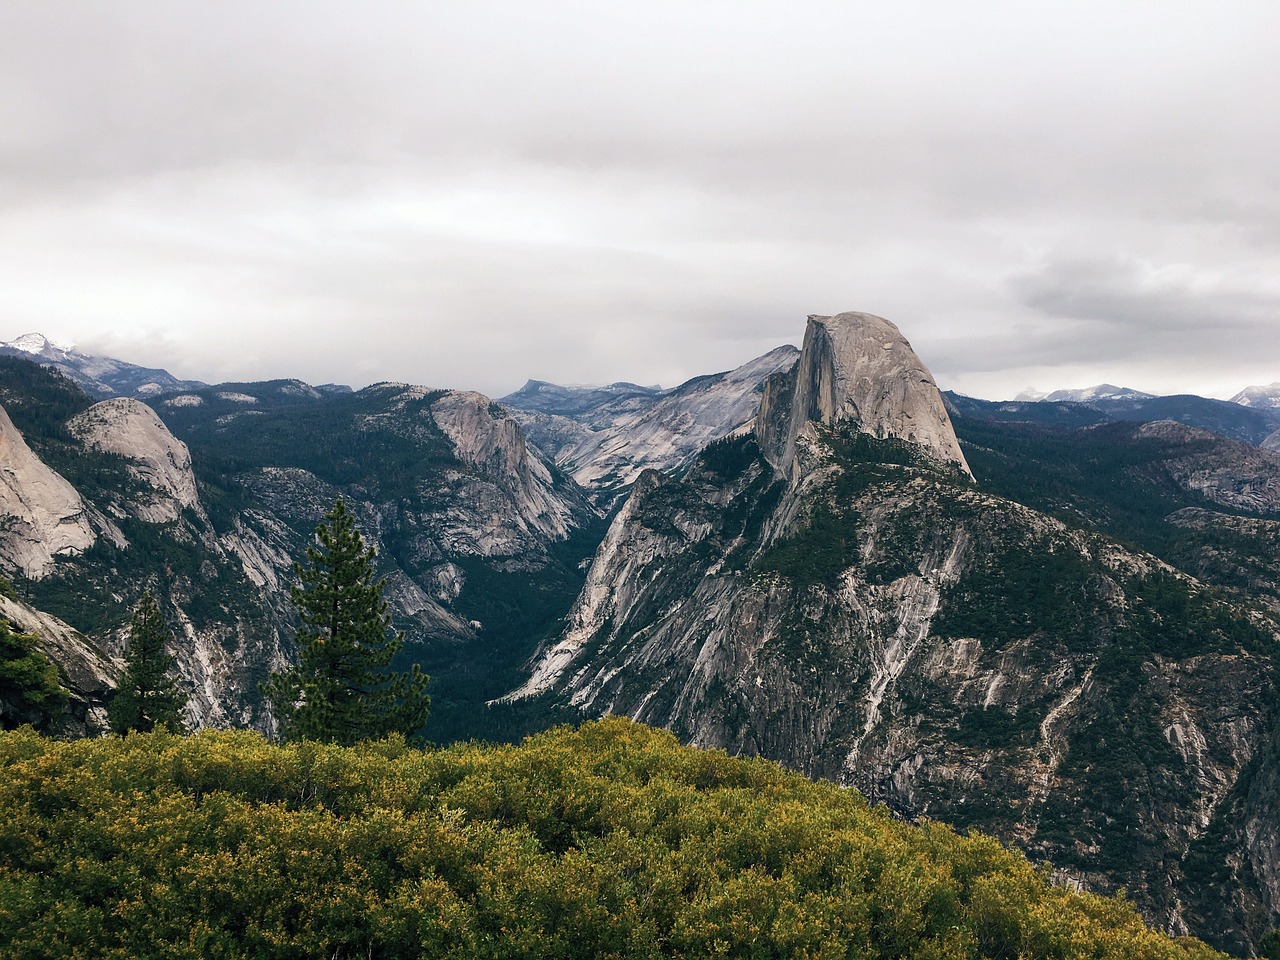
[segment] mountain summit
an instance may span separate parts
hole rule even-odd
[[[888,320],[867,313],[847,312],[832,316],[810,315],[800,359],[788,373],[774,376],[766,385],[757,420],[757,436],[766,459],[783,474],[793,466],[796,442],[802,436],[813,436],[815,423],[830,424],[843,420],[857,421],[860,430],[878,439],[898,439],[917,445],[933,460],[955,464],[971,476],[936,383],[898,328]]]
[[[968,447],[984,483],[975,484],[932,378],[893,323],[857,313],[810,317],[801,358],[791,371],[768,379],[754,428],[711,443],[678,477],[645,470],[612,521],[564,627],[532,658],[528,680],[504,699],[566,703],[587,716],[618,714],[670,730],[687,743],[769,758],[852,787],[901,814],[990,831],[1099,890],[1123,883],[1146,915],[1175,931],[1226,930],[1224,909],[1263,913],[1277,900],[1267,881],[1208,881],[1209,876],[1276,876],[1273,770],[1268,753],[1274,726],[1273,622],[1159,560],[997,493],[990,446]],[[1129,436],[1162,454],[1161,487],[1144,487],[1143,509],[1196,505],[1180,522],[1213,526],[1237,522],[1254,536],[1276,536],[1268,457],[1238,443],[1234,456],[1253,471],[1212,465],[1223,449],[1211,434],[1170,423],[1083,431],[1079,442]],[[1081,484],[1105,498],[1120,481],[1098,474],[1110,464],[1135,465],[1133,444],[1098,448]],[[1199,506],[1211,497],[1250,518],[1238,521]],[[1060,510],[1067,485],[1055,475],[1048,506]],[[1225,909],[1222,890],[1233,883],[1240,897]],[[1247,935],[1231,932],[1233,948],[1248,949]],[[1266,921],[1249,920],[1255,938]]]
[[[161,394],[201,388],[206,385],[199,381],[180,380],[162,369],[144,367],[111,358],[80,353],[71,346],[60,344],[39,333],[27,333],[12,341],[0,343],[0,356],[14,356],[55,368],[95,399],[104,399],[118,396],[149,397]]]

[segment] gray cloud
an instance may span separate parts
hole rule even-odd
[[[0,8],[0,338],[35,329],[201,379],[288,376],[361,383],[385,377],[506,392],[528,376],[579,382],[621,378],[666,383],[729,366],[802,335],[804,315],[865,308],[897,321],[943,384],[990,396],[1111,379],[1159,389],[1229,390],[1280,376],[1275,259],[1280,247],[1279,131],[1262,93],[1280,88],[1280,8],[1270,4],[656,4],[185,3],[75,4],[52,1]]]

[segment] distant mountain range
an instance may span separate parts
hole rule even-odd
[[[40,333],[29,333],[9,342],[0,343],[0,354],[31,359],[58,370],[95,398],[102,399],[118,396],[144,398],[176,391],[196,389],[206,386],[203,382],[178,379],[162,369],[144,367],[116,359],[79,353],[74,348],[57,344]]]
[[[290,380],[206,386],[23,336],[0,359],[0,570],[16,587],[0,612],[38,636],[76,696],[62,732],[93,732],[112,693],[128,612],[143,588],[155,591],[176,634],[174,647],[193,725],[272,728],[256,684],[294,654],[289,584],[321,513],[341,494],[374,547],[405,651],[433,677],[432,740],[513,739],[551,723],[616,712],[673,730],[685,742],[767,757],[856,788],[904,815],[990,831],[1094,890],[1124,885],[1149,920],[1248,955],[1280,917],[1280,454],[1271,452],[1280,417],[1257,387],[1247,403],[1098,387],[1071,398],[995,402],[942,393],[895,325],[864,313],[810,318],[802,352],[785,345],[739,367],[667,389],[624,383],[586,388],[532,381],[500,402],[469,392],[383,382],[357,391]]]
[[[1149,398],[1154,395],[1125,387],[1120,387],[1110,384],[1102,384],[1082,389],[1063,389],[1044,394],[1034,390],[1027,390],[1020,393],[1014,398],[1018,401],[1037,402],[1083,402],[1106,399],[1126,399]]]
[[[697,377],[671,390],[618,383],[605,387],[568,388],[531,380],[520,390],[500,400],[522,424],[531,441],[606,506],[616,502],[645,468],[676,470],[688,465],[706,444],[744,428],[754,419],[766,379],[793,366],[800,352],[787,344],[730,371]]]

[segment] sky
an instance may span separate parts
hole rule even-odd
[[[355,385],[390,379],[504,395],[531,377],[563,383],[678,383],[802,340],[807,315],[862,309],[895,321],[943,387],[986,398],[1109,382],[1155,392],[1224,396],[1280,376],[1280,3],[1261,2],[910,2],[538,2],[247,2],[0,2],[0,341],[34,331],[94,352],[211,382],[289,377]]]

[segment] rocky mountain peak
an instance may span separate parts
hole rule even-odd
[[[67,425],[69,431],[92,449],[119,455],[130,461],[130,471],[147,485],[149,493],[145,498],[129,504],[129,511],[149,522],[167,522],[177,519],[183,508],[198,507],[198,493],[188,448],[172,434],[151,408],[133,398],[115,398],[97,403],[72,419]]]
[[[1245,388],[1231,398],[1232,402],[1248,407],[1267,409],[1280,409],[1280,381],[1265,385],[1252,385]]]
[[[57,360],[63,359],[72,348],[67,345],[61,344],[51,340],[41,333],[27,333],[10,342],[0,343],[0,347],[4,347],[39,358]]]
[[[776,375],[767,382],[757,421],[757,432],[764,455],[776,469],[788,474],[794,461],[796,440],[812,430],[811,424],[855,420],[862,431],[880,439],[895,438],[919,445],[932,459],[955,464],[971,475],[934,379],[894,323],[867,313],[848,312],[832,316],[810,315],[800,359],[788,373]]]
[[[448,391],[433,402],[430,414],[436,425],[447,438],[459,460],[507,491],[517,507],[518,524],[556,540],[566,537],[575,523],[569,504],[553,491],[555,481],[547,465],[530,450],[521,426],[487,396],[471,391]]]

